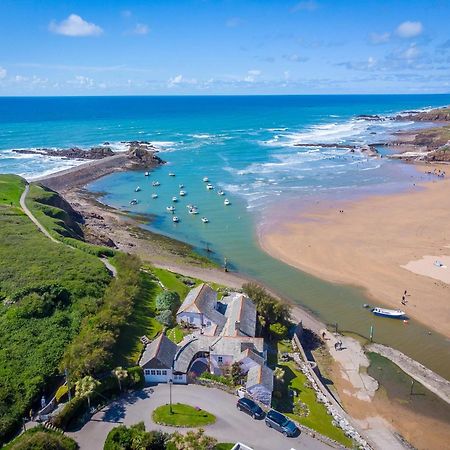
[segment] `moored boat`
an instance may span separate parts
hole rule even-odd
[[[143,174],[147,177],[149,176],[149,172],[147,171]]]
[[[152,197],[154,199],[158,198],[158,196],[155,192],[154,194],[153,192]]]
[[[168,175],[172,177],[175,177],[175,173],[171,172],[170,171]]]
[[[396,310],[377,307],[376,307],[372,309],[372,313],[378,316],[390,318],[396,318],[400,319],[405,317],[405,312],[401,310]]]
[[[203,180],[203,182],[209,182],[209,178],[208,177],[204,177]]]
[[[229,205],[232,203],[226,198],[224,201],[224,205],[228,206]]]
[[[133,199],[129,202],[131,206],[132,205],[136,205],[138,204],[138,200],[137,199]]]
[[[225,194],[225,192],[223,190],[219,190],[217,194],[220,196],[226,195]]]
[[[197,208],[193,207],[189,209],[189,214],[193,214],[194,215],[198,214],[198,212]]]
[[[203,223],[208,223],[209,222],[208,218],[204,217],[201,218],[201,219]]]
[[[152,186],[160,186],[160,182],[158,181],[153,181],[152,184]]]
[[[210,183],[209,182],[206,186],[207,189],[210,190],[214,189],[213,185]]]
[[[186,195],[186,191],[182,190],[180,190],[179,195],[181,196],[185,196]]]
[[[178,223],[179,222],[179,218],[176,216],[175,215],[172,219],[173,222]]]
[[[173,202],[177,202],[178,200],[176,196],[173,196],[172,199]]]
[[[135,192],[140,192],[141,190],[141,189],[138,185],[135,189]]]
[[[166,210],[170,212],[174,212],[175,211],[175,207],[173,206],[170,206],[166,207]]]

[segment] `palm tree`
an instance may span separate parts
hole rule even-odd
[[[95,379],[91,376],[86,376],[80,380],[76,382],[75,389],[75,396],[82,398],[87,398],[89,410],[91,408],[90,401],[90,396],[94,393],[95,389],[100,383]]]
[[[121,381],[127,378],[128,376],[128,371],[120,366],[113,370],[114,375],[116,376],[119,384],[119,389],[121,392],[122,387],[121,386]]]

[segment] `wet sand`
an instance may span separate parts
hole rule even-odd
[[[404,309],[408,316],[450,337],[450,285],[433,277],[426,271],[416,273],[410,270],[409,264],[428,255],[450,256],[450,229],[448,225],[450,217],[450,180],[448,175],[445,179],[435,177],[432,181],[411,187],[410,191],[405,193],[370,197],[351,202],[339,201],[305,212],[298,211],[298,218],[288,223],[273,223],[263,231],[260,237],[261,247],[270,254],[295,267],[332,282],[365,287],[372,304]],[[407,290],[406,305],[402,305],[401,300],[405,290]],[[278,204],[277,218],[284,217]],[[294,216],[291,210],[289,216]]]

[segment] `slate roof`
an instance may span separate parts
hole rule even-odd
[[[170,369],[172,367],[172,363],[178,348],[176,344],[169,339],[162,333],[153,341],[147,345],[140,359],[139,364],[142,368]]]
[[[206,284],[201,284],[189,292],[182,304],[178,310],[177,315],[184,312],[202,314],[213,323],[217,324],[219,333],[221,331],[226,322],[226,317],[215,309],[217,302],[217,292]]]
[[[227,321],[223,329],[222,334],[229,336],[250,336],[254,337],[256,332],[256,308],[252,300],[243,294],[236,294],[233,296],[228,296],[225,300],[228,304],[225,314],[227,318]]]
[[[262,365],[256,365],[251,367],[247,373],[246,388],[249,389],[257,385],[261,385],[271,392],[272,392],[273,388],[273,372],[268,366]]]

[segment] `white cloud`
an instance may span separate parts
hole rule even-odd
[[[184,85],[193,85],[197,84],[197,80],[194,78],[190,79],[183,77],[184,76],[180,74],[168,79],[167,86],[170,88],[179,86]]]
[[[295,12],[303,10],[306,11],[313,11],[317,9],[318,9],[319,5],[315,0],[304,0],[306,1],[301,1],[295,5],[291,8],[291,12]]]
[[[246,76],[244,77],[244,81],[247,82],[252,83],[256,81],[257,77],[258,77],[261,75],[261,71],[259,70],[254,69],[248,71]]]
[[[386,33],[371,33],[369,37],[370,42],[375,45],[382,44],[389,42],[391,35],[389,32],[384,32]]]
[[[5,78],[7,74],[7,70],[0,66],[0,79],[4,79]]]
[[[148,25],[142,23],[138,23],[134,28],[132,33],[134,34],[141,35],[145,35],[149,33],[150,31],[150,29]]]
[[[309,60],[309,58],[307,57],[301,56],[297,54],[291,54],[289,55],[283,55],[283,58],[289,61],[294,62],[305,62]]]
[[[400,54],[400,58],[407,60],[409,62],[416,60],[420,55],[421,53],[420,49],[414,44],[411,44],[407,49]]]
[[[225,23],[226,26],[230,28],[235,28],[241,25],[242,24],[242,20],[238,17],[230,17]]]
[[[131,17],[132,16],[132,12],[129,10],[125,10],[121,11],[121,13],[122,17],[127,18]]]
[[[88,22],[76,14],[70,14],[68,18],[58,23],[53,20],[49,25],[49,30],[54,33],[74,37],[95,36],[99,35],[104,31],[101,27],[93,23]]]
[[[74,85],[82,87],[93,87],[95,83],[93,79],[85,76],[79,75],[72,80],[68,80],[67,83],[73,85]]]
[[[417,21],[416,22],[410,21],[405,21],[398,26],[396,30],[396,33],[399,37],[404,38],[410,38],[415,37],[419,35],[423,32],[423,26],[421,22]]]

